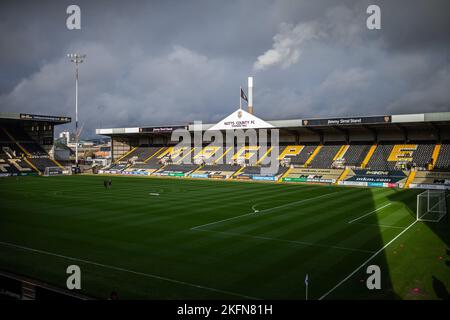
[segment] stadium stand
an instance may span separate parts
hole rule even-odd
[[[343,171],[342,169],[322,169],[300,168],[293,168],[289,170],[287,175],[283,177],[283,181],[290,182],[301,182],[322,183],[336,183]]]
[[[206,165],[201,168],[201,171],[208,172],[220,172],[224,171],[231,172],[235,172],[241,166],[226,164],[214,164],[212,165]]]
[[[193,158],[193,162],[199,164],[205,165],[206,164],[214,164],[217,160],[222,159],[231,148],[226,149],[224,146],[204,146],[200,151],[196,152]]]
[[[15,141],[14,140],[20,143],[29,142],[33,142],[33,141],[25,131],[18,127],[14,126],[7,126],[3,127],[3,130],[7,135],[11,137],[12,135],[13,139],[11,140]]]
[[[145,159],[142,163],[143,163],[149,166],[155,167],[159,166],[160,167],[162,166],[161,162],[161,158],[160,156],[169,148],[167,147],[159,147],[153,154]],[[140,163],[142,162],[138,162],[136,163]]]
[[[350,169],[346,176],[339,179],[344,181],[346,185],[368,186],[383,187],[397,187],[402,186],[406,183],[408,176],[408,172],[399,170],[365,169]]]
[[[425,169],[432,161],[432,157],[435,144],[423,143],[418,144],[379,144],[371,158],[366,168],[371,169],[382,170],[409,169],[413,167],[417,167]]]
[[[205,178],[215,177],[270,180],[275,179],[287,181],[322,183],[336,183],[348,185],[387,187],[406,187],[418,185],[423,172],[440,173],[448,170],[450,164],[449,143],[450,113],[439,113],[319,119],[302,119],[276,120],[268,123],[278,130],[277,134],[279,147],[273,146],[268,149],[263,148],[263,144],[226,146],[220,144],[216,146],[210,145],[200,148],[173,146],[169,144],[171,132],[179,128],[186,129],[194,138],[194,133],[199,131],[218,130],[225,134],[230,130],[240,126],[242,120],[236,112],[236,119],[212,124],[138,128],[143,134],[138,141],[148,141],[147,147],[165,146],[165,150],[142,162],[136,161],[124,171],[157,170],[150,174],[187,173],[190,177]],[[130,149],[137,139],[135,134],[131,135],[126,134],[126,128],[98,129],[97,133],[112,137],[112,144],[121,147],[123,159],[128,159],[139,153],[144,144],[126,156],[123,152]],[[262,172],[262,168],[267,165],[276,149],[280,151],[276,154],[280,169],[272,176]],[[257,122],[243,121],[246,129]],[[151,132],[159,133],[152,137]],[[441,140],[448,141],[441,145]],[[267,142],[274,143],[270,138]]]
[[[150,175],[159,169],[138,168],[127,168],[121,172],[123,173],[121,174],[128,175]]]
[[[228,178],[232,176],[235,172],[241,168],[241,167],[237,165],[225,164],[206,164],[191,174],[192,177],[199,178]]]
[[[47,116],[26,114],[4,113],[0,113],[0,175],[12,175],[43,174],[48,167],[62,167],[58,162],[52,159],[48,153],[53,148],[53,136],[54,126],[60,124],[68,123],[72,119],[65,117]]]
[[[108,168],[104,169],[103,172],[108,173],[113,173],[122,172],[130,175],[134,174],[141,175],[139,174],[149,175],[155,172],[161,168],[164,164],[161,159],[166,153],[169,147],[155,147],[141,146],[133,149],[122,157],[112,165]]]
[[[192,172],[193,171],[198,168],[198,165],[192,164],[169,164],[158,170],[153,173],[155,175],[160,175],[179,176],[185,176]]]
[[[117,171],[121,171],[125,169],[126,167],[127,169],[127,164],[123,164],[117,163],[119,164],[111,164],[113,165],[109,166],[109,170]]]
[[[185,151],[185,154],[178,157],[178,160],[174,163],[181,164],[186,163],[190,164],[194,163],[200,165],[204,163],[201,161],[194,161],[195,158],[196,160],[195,156],[203,150],[203,147],[192,147],[189,151]]]
[[[0,174],[5,175],[27,173],[36,173],[36,171],[25,159],[22,155],[18,156],[13,150],[2,143],[2,147],[0,151]]]
[[[278,158],[280,161],[288,164],[296,162],[298,158],[304,147],[303,145],[288,145],[283,148],[280,147],[280,155]]]
[[[128,167],[127,170],[140,169],[158,169],[162,167],[162,164],[158,163],[155,161],[156,162],[140,163],[135,163]]]
[[[428,186],[439,184],[440,185],[450,184],[450,172],[446,171],[442,172],[424,171],[417,171],[414,178],[411,184],[414,185],[422,185],[427,187]]]
[[[3,129],[2,127],[0,130],[0,143],[8,143],[12,141],[10,139]]]
[[[316,145],[307,145],[305,146],[304,146],[299,154],[291,159],[291,164],[295,165],[296,166],[301,166],[305,165],[305,164],[311,156],[318,146]]]
[[[275,172],[270,172],[270,168],[266,167],[267,172],[264,172],[264,167],[262,166],[245,166],[239,173],[236,177],[237,178],[244,176],[248,176],[249,177],[258,179],[261,177],[279,177],[285,173],[288,169],[288,167],[280,166],[277,168]]]
[[[141,146],[133,148],[130,152],[126,154],[117,161],[118,162],[134,161],[135,162],[143,162],[147,159],[153,155],[159,150],[162,149],[159,147],[158,147],[142,145]]]
[[[4,174],[10,174],[33,173],[37,173],[38,171],[30,162],[26,157],[25,153],[19,148],[17,144],[10,140],[10,136],[5,133],[6,131],[2,130],[4,133],[1,138],[3,142],[0,142],[1,150],[1,172]]]
[[[195,170],[199,166],[192,164],[169,164],[162,169],[165,171],[178,172],[187,173],[187,172]]]
[[[159,153],[154,157],[144,164],[151,166],[153,168],[159,165],[160,169],[159,170],[155,170],[153,174],[158,175],[177,175],[179,174],[186,175],[197,169],[199,166],[199,164],[195,164],[193,160],[196,153],[200,151],[193,147],[183,147],[179,148],[175,147],[170,147],[165,150]],[[161,168],[162,164],[164,166]]]
[[[182,161],[185,157],[191,156],[194,150],[195,149],[189,146],[180,146],[182,147],[175,146],[171,146],[158,153],[155,160],[161,161],[161,163],[166,164],[175,164]]]
[[[230,148],[229,156],[225,158],[223,152],[226,147],[211,146],[194,148],[190,147],[158,147],[140,146],[121,158],[129,160],[113,164],[109,169],[110,173],[136,174],[170,176],[190,176],[196,178],[225,178],[264,180],[269,180],[273,181],[281,179],[288,182],[335,183],[345,180],[345,184],[358,185],[366,183],[372,186],[377,186],[382,184],[408,187],[423,184],[432,180],[419,180],[422,174],[418,174],[416,179],[415,170],[425,170],[430,164],[436,147],[435,143],[417,143],[413,144],[391,143],[381,143],[375,146],[367,143],[347,144],[301,145],[289,145],[279,147],[279,168],[276,173],[269,174],[261,169],[266,165],[260,161],[273,152],[271,148],[261,153],[259,146],[253,147],[238,147]],[[436,162],[436,171],[440,165],[448,166],[445,161],[445,155],[448,150],[448,145],[443,145],[442,152]],[[361,167],[364,161],[368,161],[366,168]],[[216,160],[220,160],[229,163],[215,163]],[[249,159],[253,160],[251,165],[247,164]],[[370,155],[372,148],[374,152]]]
[[[29,161],[42,173],[44,172],[47,167],[53,167],[60,166],[53,160],[48,156],[44,156],[46,157],[33,157],[29,158]]]
[[[394,163],[390,162],[387,161],[387,160],[391,153],[393,149],[394,145],[392,144],[379,144],[376,148],[366,167],[367,169],[380,170],[393,170],[395,165]]]
[[[344,154],[342,156],[343,161],[346,166],[354,167],[358,167],[361,166],[372,144],[350,144],[348,148]]]
[[[229,148],[229,155],[225,157],[227,149],[219,146],[193,147],[160,147],[140,146],[121,158],[129,160],[113,164],[109,169],[109,173],[135,174],[169,176],[188,176],[196,178],[246,179],[275,181],[298,182],[358,185],[407,187],[421,185],[428,183],[437,183],[443,179],[431,179],[429,173],[426,179],[419,180],[425,174],[415,172],[419,170],[426,170],[433,162],[433,157],[436,153],[436,143],[416,142],[418,143],[382,143],[375,145],[368,143],[293,145],[287,145],[279,147],[279,169],[274,173],[269,174],[261,169],[267,165],[260,161],[271,156],[272,151],[270,147],[262,153],[259,146],[250,147],[246,146]],[[449,144],[443,144],[436,163],[436,171],[440,170],[440,166],[448,167],[448,161],[446,155],[449,151]],[[367,161],[365,168],[362,164]],[[248,164],[251,158],[253,163]]]
[[[323,169],[332,167],[331,166],[334,158],[342,146],[343,145],[323,145],[315,156],[310,163],[310,167],[315,168]]]
[[[36,142],[23,130],[18,127],[9,126],[1,128],[4,133],[3,138],[7,137],[11,141],[8,143],[8,147],[15,152],[16,155],[25,159],[28,164],[33,170],[38,172],[43,173],[47,167],[52,167],[61,166],[59,163],[52,159],[50,157],[46,151]]]
[[[414,167],[416,167],[426,169],[428,165],[432,163],[433,152],[436,144],[432,144],[426,143],[422,144],[421,142],[421,144],[417,144],[417,149],[413,152],[412,157],[412,162]]]
[[[48,156],[47,152],[44,151],[39,145],[39,144],[31,142],[23,142],[19,144],[31,155],[36,157],[45,156],[43,157]]]
[[[233,155],[232,160],[239,164],[253,164],[257,162],[258,160],[258,152],[260,148],[260,146],[256,145],[258,146],[246,146],[238,147],[236,153]]]
[[[440,151],[435,164],[434,169],[435,170],[445,171],[449,171],[450,169],[450,143],[446,142],[448,143],[442,143],[440,149]]]

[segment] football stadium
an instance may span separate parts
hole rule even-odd
[[[443,299],[450,282],[448,268],[450,232],[447,213],[450,182],[450,112],[315,119],[263,120],[254,115],[250,85],[248,110],[238,109],[217,124],[193,123],[144,127],[97,129],[97,134],[111,137],[112,163],[93,174],[76,174],[50,156],[54,126],[72,121],[69,117],[22,114],[1,114],[2,213],[1,218],[0,260],[3,290],[11,295],[36,298],[61,296],[80,299],[107,298],[111,292],[118,292],[123,299]],[[63,273],[68,264],[75,264],[83,270],[83,287],[75,294],[65,288],[67,274]],[[380,279],[372,284],[379,290],[368,290],[369,265],[382,271]],[[228,135],[241,130],[244,136]],[[205,143],[208,134],[212,141]]]
[[[103,300],[122,300],[105,308],[117,315],[116,306],[127,306],[127,318],[141,304],[145,317],[179,319],[269,317],[287,313],[283,319],[305,316],[304,306],[320,311],[365,317],[367,313],[391,314],[380,303],[403,304],[400,300],[422,300],[404,305],[413,314],[424,299],[431,302],[427,316],[450,299],[450,2],[445,0],[335,0],[135,1],[131,0],[0,1],[0,267],[0,316],[9,316],[2,303],[12,305],[15,318],[27,299],[61,317],[83,311],[85,306],[103,304]],[[360,313],[352,305],[369,306]]]

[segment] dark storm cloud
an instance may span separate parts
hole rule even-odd
[[[421,0],[398,1],[386,0],[372,1],[378,4],[383,8],[383,36],[389,49],[395,50],[406,51],[430,49],[448,48],[450,41],[450,1],[442,0],[425,1]]]
[[[9,111],[73,115],[74,103],[74,71],[64,54],[75,51],[89,55],[80,70],[80,122],[84,123],[84,135],[92,136],[95,128],[101,127],[180,123],[196,120],[217,121],[233,111],[238,104],[238,88],[246,85],[246,76],[255,75],[255,110],[263,119],[280,118],[437,111],[450,109],[450,60],[449,55],[450,37],[449,1],[358,0],[208,1],[182,1],[3,1],[0,5],[0,111]],[[82,31],[70,31],[65,28],[66,7],[74,3],[80,5],[82,12]],[[378,4],[382,11],[382,30],[372,32],[366,28],[366,9],[369,4]]]

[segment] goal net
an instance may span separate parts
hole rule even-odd
[[[417,195],[417,220],[423,221],[434,222],[438,222],[446,215],[447,211],[446,195],[445,191],[441,190],[427,190]]]
[[[44,172],[44,176],[66,175],[70,175],[72,174],[72,170],[70,166],[65,167],[61,167],[57,166],[55,167],[46,167]]]

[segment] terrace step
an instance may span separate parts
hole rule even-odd
[[[433,170],[439,156],[439,155],[441,148],[441,144],[436,144],[436,145],[433,151],[432,158],[432,162],[430,170]]]
[[[314,151],[305,163],[304,166],[306,167],[312,162],[315,157],[319,152],[322,148],[322,145],[319,145]]]
[[[377,144],[375,144],[371,146],[368,153],[363,161],[362,165],[361,163],[361,168],[365,168],[369,162],[377,147]]]

